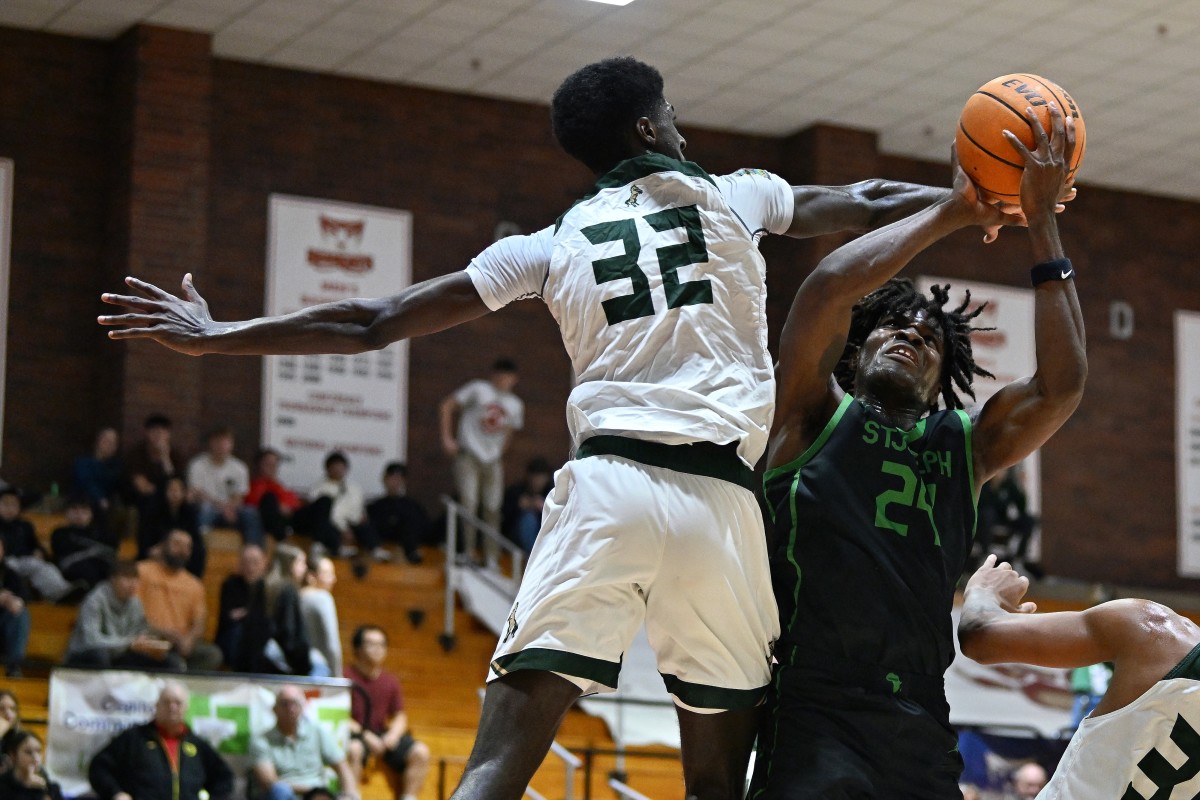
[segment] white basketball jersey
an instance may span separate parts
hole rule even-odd
[[[610,172],[596,194],[576,205],[560,219],[543,297],[559,325],[579,383],[568,399],[568,424],[575,442],[596,434],[616,434],[674,444],[698,441],[739,442],[742,459],[752,467],[763,453],[773,410],[775,387],[766,338],[765,265],[751,234],[706,174],[634,169]],[[625,166],[659,169],[658,158],[627,161]]]
[[[1085,719],[1072,739],[1051,781],[1038,796],[1036,800],[1194,800],[1200,797],[1200,681],[1186,678],[1170,678],[1159,682],[1130,705],[1098,717]]]
[[[791,220],[791,190],[779,177],[749,169],[715,180],[694,164],[652,154],[625,161],[597,182],[595,192],[569,209],[553,228],[509,245],[503,240],[478,257],[468,269],[482,298],[492,308],[529,293],[541,295],[558,324],[578,382],[568,399],[567,422],[575,445],[593,435],[610,434],[674,444],[694,442],[737,443],[740,458],[753,467],[765,449],[774,407],[775,383],[767,343],[765,265],[755,238],[769,230],[781,232]],[[727,195],[749,208],[757,201],[774,209],[768,215],[746,221],[730,205]],[[535,255],[536,245],[544,238],[549,264]],[[540,267],[535,287],[529,281],[535,267]]]

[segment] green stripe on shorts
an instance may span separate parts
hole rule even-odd
[[[745,710],[755,708],[763,702],[767,686],[751,689],[731,689],[686,682],[672,675],[661,675],[669,693],[687,705],[696,708],[731,710]]]
[[[617,688],[620,664],[573,653],[542,648],[530,648],[522,651],[501,656],[491,662],[490,667],[496,675],[501,676],[516,671],[529,669],[560,673],[589,680],[613,689]]]

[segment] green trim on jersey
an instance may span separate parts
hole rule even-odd
[[[973,424],[969,415],[961,409],[957,409],[956,413],[959,417],[963,428],[965,449],[965,458],[971,492],[972,506],[974,510],[974,521],[971,528],[973,541],[978,533],[978,494],[975,490],[974,463],[973,458]]]
[[[624,160],[597,180],[592,191],[578,200],[556,219],[554,229],[557,234],[566,215],[576,206],[594,197],[602,190],[624,186],[653,174],[664,172],[677,172],[692,177],[703,179],[716,186],[715,181],[704,169],[694,162],[677,160],[658,153],[649,153]]]
[[[1196,680],[1200,680],[1200,644],[1198,644],[1165,676],[1164,680],[1169,680],[1179,678],[1183,678]]]
[[[851,394],[847,393],[843,397],[837,409],[820,434],[800,456],[792,461],[778,467],[772,468],[765,473],[763,481],[764,485],[773,478],[785,471],[796,470],[812,459],[821,449],[829,438],[854,398]]]
[[[620,664],[569,652],[540,648],[530,648],[522,651],[501,656],[491,662],[490,668],[498,676],[525,669],[530,669],[560,673],[590,680],[613,689],[617,688]]]
[[[673,675],[660,674],[668,692],[687,705],[695,708],[733,710],[745,710],[755,708],[762,704],[765,695],[766,687],[751,689],[731,689],[686,682]]]

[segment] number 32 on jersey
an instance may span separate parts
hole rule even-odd
[[[639,238],[636,219],[626,218],[583,227],[580,232],[594,245],[610,242],[623,242],[625,253],[592,261],[592,267],[597,283],[602,284],[621,279],[630,279],[633,293],[604,300],[602,304],[609,325],[654,315],[655,311],[648,277],[638,264],[643,246]],[[682,228],[686,234],[685,242],[655,248],[668,308],[673,309],[688,305],[713,303],[713,294],[710,278],[681,282],[677,269],[693,264],[706,263],[709,259],[699,212],[695,205],[664,209],[641,218],[653,231],[662,232]]]

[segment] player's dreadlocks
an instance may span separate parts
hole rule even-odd
[[[932,299],[919,291],[908,278],[894,278],[860,300],[853,308],[851,325],[846,347],[834,371],[838,383],[846,392],[852,392],[858,351],[866,339],[885,317],[894,314],[913,314],[923,310],[930,319],[936,320],[943,332],[943,352],[940,394],[945,407],[955,409],[964,407],[955,387],[975,399],[972,383],[974,376],[995,377],[974,362],[970,336],[971,332],[993,329],[972,327],[969,323],[981,313],[986,303],[969,312],[970,294],[968,290],[962,303],[951,311],[944,308],[949,299],[949,285],[931,287]],[[935,398],[930,409],[935,411],[938,404]]]

